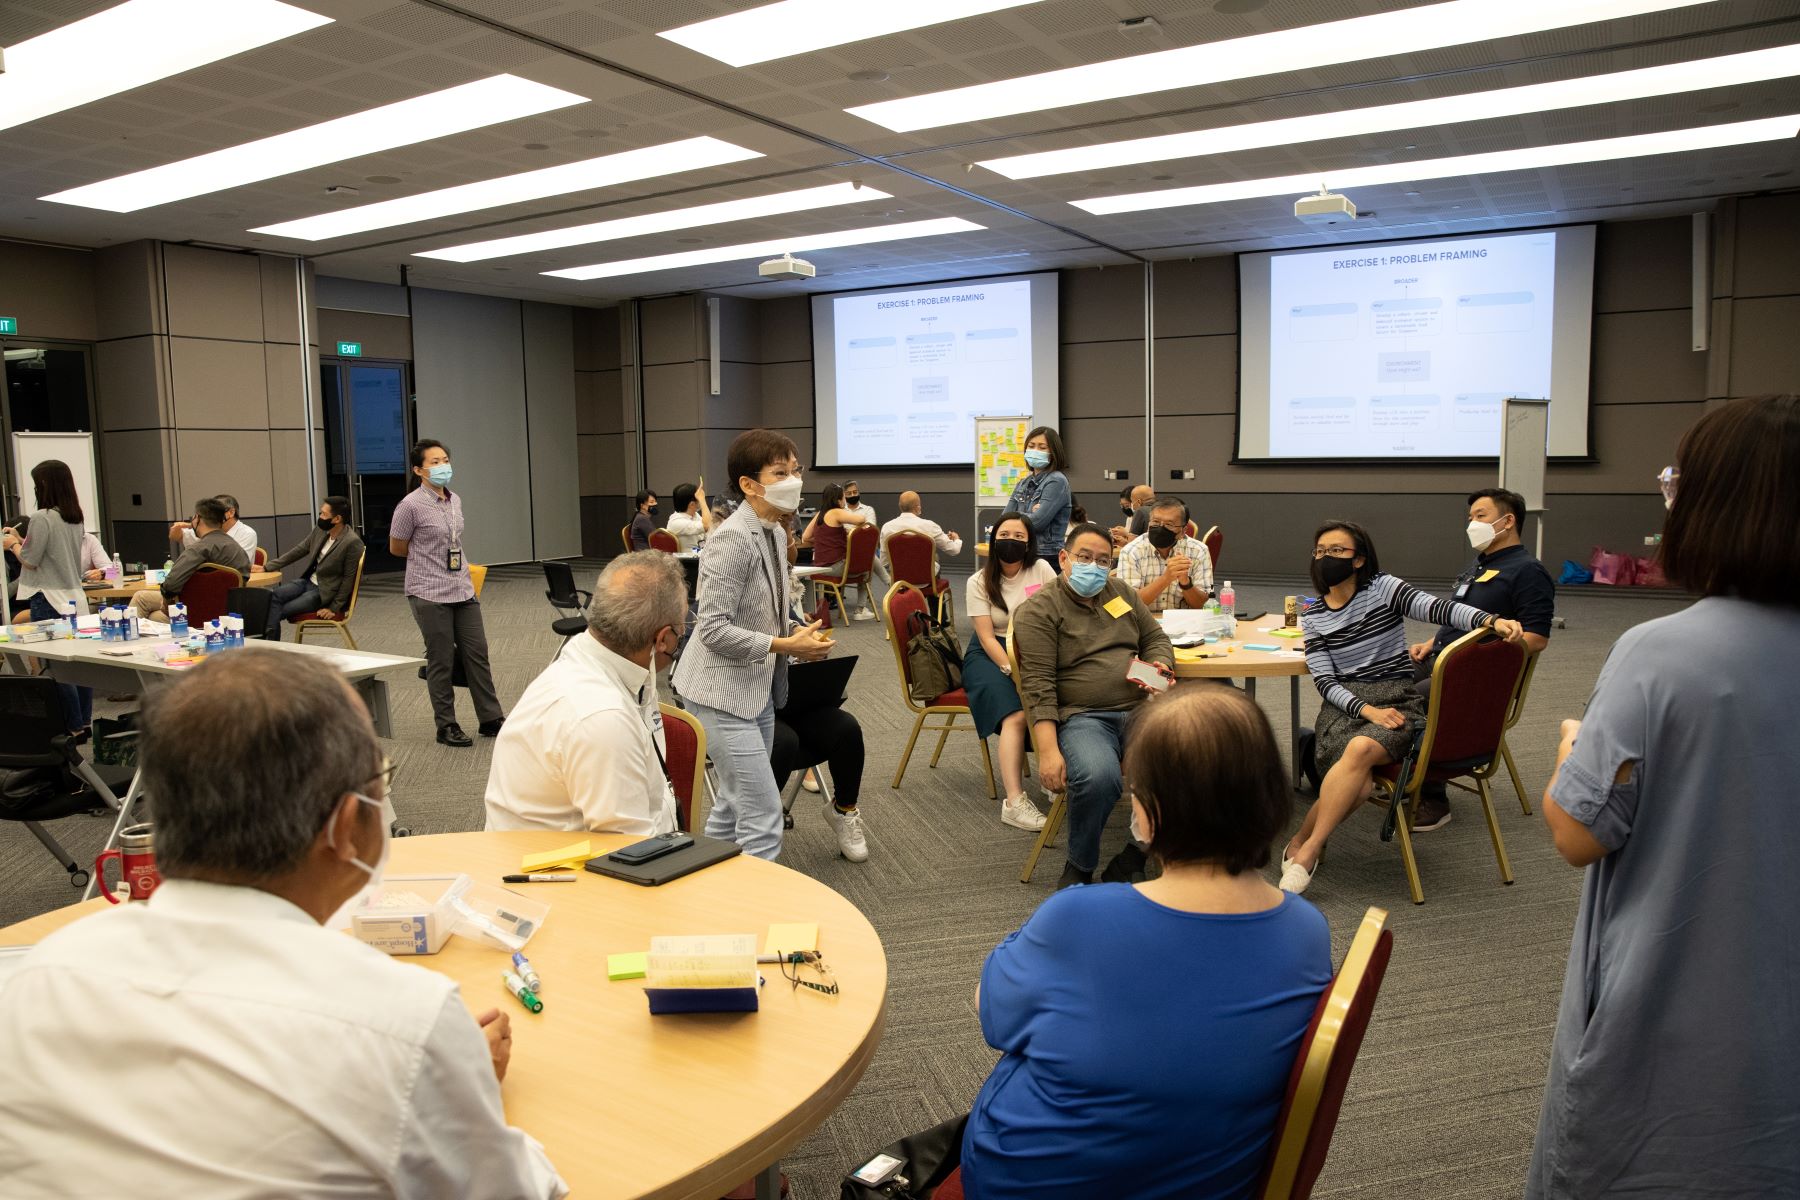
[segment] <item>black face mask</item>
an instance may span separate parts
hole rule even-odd
[[[1126,501],[1121,501],[1120,505],[1122,513],[1125,517],[1130,517],[1134,515],[1134,509],[1130,503]]]
[[[860,496],[845,496],[844,501],[847,508],[857,508],[860,504]]]
[[[322,531],[329,532],[333,527],[333,519],[325,518],[319,518],[316,523],[318,528]]]
[[[645,510],[648,515],[655,515],[658,511],[660,506],[656,503],[652,503],[647,505]]]
[[[1146,530],[1146,535],[1151,544],[1158,550],[1166,550],[1174,546],[1179,538],[1176,531],[1165,527],[1157,526],[1151,526]]]
[[[998,539],[993,542],[991,552],[1000,562],[1008,564],[1023,562],[1028,555],[1028,543],[1022,540]]]
[[[1357,569],[1352,558],[1329,557],[1321,559],[1315,559],[1312,565],[1312,572],[1315,584],[1323,591],[1335,586],[1354,575]]]

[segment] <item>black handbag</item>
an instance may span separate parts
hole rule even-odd
[[[908,642],[906,654],[909,677],[909,694],[913,700],[927,704],[943,694],[962,687],[962,654],[953,637],[945,630],[934,626],[924,612],[912,612],[907,619]]]
[[[962,1143],[968,1117],[966,1113],[931,1128],[909,1136],[884,1148],[880,1153],[899,1160],[903,1164],[896,1175],[884,1183],[871,1185],[858,1181],[853,1174],[845,1177],[841,1185],[840,1200],[930,1200],[936,1190],[961,1164]]]

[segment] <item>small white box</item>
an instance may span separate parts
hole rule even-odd
[[[351,914],[351,932],[360,940],[391,955],[427,955],[439,952],[459,919],[452,902],[472,883],[468,874],[451,875],[384,876],[381,890],[363,900]]]

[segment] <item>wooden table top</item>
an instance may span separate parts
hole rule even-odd
[[[453,936],[440,953],[414,961],[456,979],[471,1013],[497,1006],[511,1016],[514,1050],[502,1089],[508,1120],[541,1141],[576,1197],[713,1200],[797,1146],[848,1095],[874,1055],[884,1018],[887,965],[879,938],[863,914],[837,892],[793,870],[744,855],[652,889],[580,871],[578,882],[500,885],[500,875],[518,871],[521,857],[590,837],[598,854],[639,839],[614,835],[522,831],[449,834],[394,839],[387,876],[466,872],[479,882],[508,887],[551,906],[550,915],[524,951],[544,981],[544,1012],[531,1015],[501,985],[507,953]],[[653,935],[754,933],[760,949],[770,923],[817,922],[820,950],[842,988],[837,997],[791,987],[774,964],[759,967],[765,978],[758,1013],[650,1016],[640,980],[609,982],[606,955],[646,950]],[[0,930],[0,944],[30,944],[79,917],[108,906],[98,897]]]
[[[84,591],[89,601],[129,601],[139,592],[155,585],[145,585],[140,575],[135,582],[123,582],[117,587],[84,584]],[[245,579],[245,586],[270,587],[282,581],[283,573],[257,570],[251,572]]]
[[[1241,619],[1237,623],[1235,649],[1224,655],[1199,661],[1183,661],[1178,653],[1175,669],[1176,678],[1233,678],[1301,676],[1309,673],[1304,655],[1245,650],[1244,643],[1281,646],[1283,650],[1300,651],[1301,640],[1274,637],[1267,631],[1282,626],[1283,617],[1278,613],[1268,615],[1254,621]],[[1225,643],[1205,648],[1213,651]]]

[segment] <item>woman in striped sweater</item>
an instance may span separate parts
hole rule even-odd
[[[1414,688],[1404,618],[1467,630],[1486,626],[1512,642],[1523,634],[1519,624],[1453,601],[1436,598],[1380,570],[1373,542],[1361,525],[1331,520],[1316,531],[1311,576],[1323,603],[1307,612],[1305,646],[1309,670],[1324,700],[1316,726],[1316,758],[1323,775],[1318,798],[1283,854],[1280,888],[1295,893],[1306,891],[1330,833],[1371,793],[1374,769],[1402,759],[1412,741],[1411,719],[1424,717],[1424,701]]]

